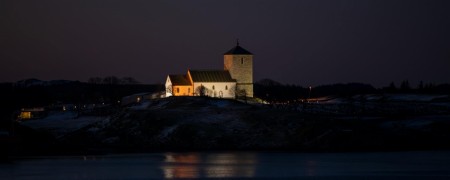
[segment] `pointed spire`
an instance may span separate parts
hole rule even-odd
[[[253,54],[240,46],[239,39],[236,39],[236,46],[225,53],[225,55],[239,54],[242,55],[251,55]]]

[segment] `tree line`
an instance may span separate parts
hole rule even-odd
[[[87,82],[90,84],[108,84],[115,85],[122,84],[126,85],[135,84],[139,84],[139,81],[132,77],[124,77],[120,78],[115,76],[107,76],[107,77],[100,78],[102,77],[93,77],[89,78]]]
[[[340,96],[347,97],[362,94],[372,94],[395,93],[405,93],[428,94],[450,94],[450,84],[437,84],[420,82],[416,87],[412,87],[407,80],[401,82],[398,88],[393,81],[388,86],[380,88],[376,88],[369,84],[359,83],[349,83],[345,84],[341,83],[335,84],[312,87],[304,87],[296,85],[285,84],[269,79],[264,79],[254,83],[254,92],[255,96],[265,100],[273,102],[280,101],[288,101],[327,96]]]
[[[389,86],[381,88],[380,90],[381,92],[392,93],[409,93],[428,94],[449,94],[450,92],[450,84],[442,84],[426,83],[422,81],[420,81],[418,85],[416,87],[412,87],[409,82],[408,80],[405,80],[401,82],[399,86],[398,86],[393,82],[390,83]]]

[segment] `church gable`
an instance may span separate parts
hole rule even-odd
[[[191,83],[185,75],[169,75],[168,79],[170,80],[171,84],[175,86],[175,85],[180,86],[188,86],[192,85]]]
[[[166,89],[166,97],[171,96],[191,96],[193,92],[192,85],[192,84],[187,78],[185,75],[168,75],[168,77],[165,85]]]

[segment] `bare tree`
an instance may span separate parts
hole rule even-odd
[[[119,84],[120,81],[119,78],[118,78],[115,76],[107,76],[109,77],[106,77],[103,79],[103,83],[106,84],[115,85]]]
[[[139,82],[135,79],[132,77],[124,77],[120,79],[120,83],[123,84],[138,84]]]
[[[93,84],[102,84],[102,80],[103,82],[102,78],[98,77],[92,77],[88,79],[88,83]]]
[[[236,98],[237,99],[242,99],[246,102],[244,103],[247,103],[247,93],[245,89],[237,89]]]
[[[403,80],[400,86],[400,89],[404,92],[408,92],[411,88],[409,84],[409,81],[408,80],[404,80],[404,82]]]
[[[236,85],[234,85],[230,87],[228,91],[230,95],[231,96],[237,97],[235,96],[237,96],[237,92],[236,94],[237,90]]]
[[[195,93],[199,95],[200,96],[206,96],[207,94],[207,88],[202,85],[201,85],[197,87],[195,91]]]
[[[168,93],[173,95],[173,89],[172,85],[168,86],[166,89],[166,93]]]

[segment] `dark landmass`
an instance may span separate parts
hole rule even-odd
[[[109,104],[115,106],[119,105],[118,100],[119,101],[125,96],[132,94],[144,92],[159,92],[165,89],[161,84],[149,85],[126,83],[128,84],[119,84],[118,82],[108,83],[93,82],[87,83],[76,81],[59,80],[49,81],[43,81],[35,79],[29,79],[12,83],[0,83],[0,94],[1,98],[0,105],[0,130],[9,129],[11,125],[10,122],[14,120],[21,108],[48,107],[57,106],[63,104],[83,105],[88,104]],[[113,78],[105,78],[105,80],[115,79]]]
[[[255,99],[238,97],[239,101],[199,97],[179,97],[148,99],[138,103],[122,105],[118,102],[125,96],[141,92],[158,93],[164,90],[162,85],[119,84],[113,83],[85,83],[70,81],[60,81],[46,82],[31,80],[27,82],[0,84],[3,95],[0,131],[8,133],[0,137],[3,147],[2,154],[15,156],[32,155],[92,154],[101,153],[212,150],[269,150],[325,152],[332,151],[382,151],[405,150],[450,150],[450,85],[423,85],[413,89],[405,82],[398,89],[392,84],[387,88],[376,89],[369,85],[356,83],[331,85],[315,87],[311,89],[293,85],[285,85],[269,80],[264,80],[255,84]],[[14,121],[20,108],[41,106],[52,107],[56,104],[72,104],[77,105],[102,104],[92,109],[62,111],[51,109],[45,118],[18,122]]]
[[[16,124],[16,144],[9,150],[11,154],[25,155],[47,155],[134,152],[220,150],[271,150],[294,151],[332,152],[349,151],[385,151],[408,150],[450,150],[450,107],[448,103],[379,102],[373,101],[369,102],[363,107],[359,104],[351,104],[347,103],[322,105],[308,103],[304,109],[301,105],[297,109],[276,107],[267,105],[251,105],[232,100],[228,100],[199,97],[174,97],[148,101],[125,108],[117,108],[116,113],[82,127],[76,130],[64,133],[54,134],[55,128],[33,128],[35,123],[25,122]],[[337,109],[342,112],[357,108],[357,114],[327,112],[331,109]],[[402,110],[396,111],[390,110],[390,105]]]

